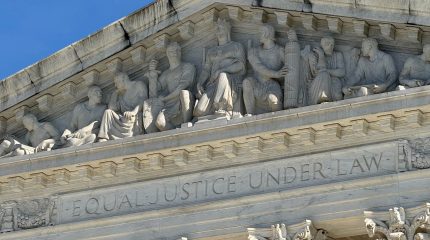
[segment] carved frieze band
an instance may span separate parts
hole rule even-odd
[[[122,84],[135,91],[114,90],[119,93],[106,107],[114,112],[113,118],[143,117],[146,121],[139,129],[126,129],[131,133],[124,136],[109,136],[116,130],[125,130],[102,127],[103,133],[97,133],[98,125],[102,124],[103,117],[94,118],[98,123],[91,131],[94,136],[89,136],[88,129],[79,128],[67,135],[69,140],[66,145],[58,135],[41,130],[36,134],[29,130],[33,143],[18,142],[33,148],[19,153],[15,152],[9,155],[26,154],[88,143],[97,140],[107,140],[172,129],[184,126],[191,126],[190,122],[212,119],[222,116],[229,118],[252,115],[355,97],[374,94],[401,89],[427,85],[426,76],[421,76],[427,66],[426,57],[430,47],[424,47],[422,55],[409,57],[402,70],[395,67],[391,55],[380,50],[376,39],[381,39],[420,42],[423,30],[418,27],[401,27],[387,23],[374,24],[364,20],[340,18],[327,16],[319,18],[309,13],[292,13],[281,9],[275,10],[230,5],[206,10],[203,15],[203,21],[211,21],[205,27],[211,27],[217,32],[218,44],[204,49],[202,63],[207,69],[195,69],[195,66],[181,59],[181,46],[175,40],[187,41],[193,38],[197,29],[196,20],[189,20],[177,24],[177,33],[163,31],[149,38],[152,46],[140,44],[127,51],[134,65],[145,65],[145,81],[131,81],[122,56],[109,59],[104,64],[112,78],[128,79]],[[274,26],[265,23],[269,16],[276,18],[278,25],[285,27],[303,28],[310,31],[320,31],[321,21],[326,22],[329,32],[348,35],[352,32],[343,29],[352,26],[354,35],[376,38],[363,39],[361,56],[358,49],[354,49],[349,52],[336,51],[336,40],[331,37],[323,37],[317,46],[306,45],[298,39],[295,30],[291,29],[287,32],[287,43],[284,47],[276,43]],[[263,46],[249,42],[247,50],[240,42],[231,41],[232,25],[227,18],[234,21],[258,24]],[[102,80],[100,70],[92,69],[84,72],[81,76],[84,80],[84,84],[79,86],[73,82],[62,84],[61,100],[74,100],[83,86],[99,85]],[[56,107],[57,96],[50,93],[35,98],[40,113],[47,113]],[[238,61],[228,69],[221,68],[214,72],[206,71],[211,67],[204,62],[214,64],[214,50],[218,50],[217,61],[223,62],[229,53]],[[155,59],[147,59],[165,53],[169,60],[169,69],[159,70]],[[170,83],[168,87],[163,79],[182,75],[184,79],[176,79],[182,84]],[[34,135],[47,135],[54,143],[38,145],[47,139],[34,139]],[[389,130],[394,128],[394,119],[386,118],[386,123],[381,126]],[[212,90],[217,89],[219,83],[224,90],[223,96],[214,95]],[[169,56],[168,46],[180,53],[175,57]],[[15,116],[19,123],[24,114],[20,109]],[[119,103],[126,105],[131,109],[116,109]],[[181,107],[170,105],[173,100],[179,101]],[[228,79],[228,85],[222,85],[222,78]],[[146,81],[150,82],[145,86],[135,87]],[[276,52],[266,51],[275,45]],[[310,139],[308,144],[312,144],[312,133],[309,133]],[[291,69],[297,69],[304,73],[299,74]],[[244,106],[237,106],[240,101],[244,101]],[[141,111],[145,112],[146,116],[139,116]],[[368,31],[377,27],[380,31]],[[253,71],[245,68],[250,64]],[[138,109],[134,109],[138,104],[143,105]],[[374,58],[379,64],[372,64]],[[90,107],[89,114],[95,114]],[[85,122],[85,128],[92,122]],[[104,122],[109,122],[109,118],[105,117]],[[136,98],[127,102],[122,100]],[[368,80],[369,72],[373,74]],[[5,122],[13,120],[4,118]],[[61,132],[65,129],[54,129]],[[236,99],[240,95],[244,99]],[[198,77],[195,72],[201,72]]]

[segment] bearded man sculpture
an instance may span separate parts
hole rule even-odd
[[[397,87],[397,73],[393,59],[389,54],[383,52],[378,49],[378,43],[375,39],[367,38],[362,41],[362,57],[360,57],[357,67],[353,75],[348,81],[347,86],[342,88],[346,98],[358,97],[380,93],[393,90]]]

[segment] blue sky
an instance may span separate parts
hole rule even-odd
[[[83,38],[109,24],[145,6],[154,0],[1,0],[0,7],[0,80],[46,57],[72,43]]]

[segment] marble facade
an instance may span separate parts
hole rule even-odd
[[[305,239],[429,239],[430,193],[425,190],[429,183],[430,159],[430,100],[429,71],[430,12],[425,1],[403,0],[354,1],[286,0],[208,0],[157,0],[152,4],[118,21],[0,82],[0,130],[2,137],[0,171],[0,239],[170,239],[207,240],[230,239],[270,240]]]

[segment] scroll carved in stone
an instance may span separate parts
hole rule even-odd
[[[100,141],[104,141],[135,136],[141,134],[143,130],[142,121],[142,106],[145,100],[148,99],[148,88],[142,81],[132,81],[126,73],[120,72],[116,72],[114,78],[116,89],[112,94],[110,100],[107,111],[106,109],[103,115],[98,136]]]
[[[259,47],[253,47],[249,46],[248,53],[248,59],[255,72],[254,77],[248,77],[243,82],[243,96],[245,105],[246,113],[250,115],[282,110],[283,95],[281,87],[279,83],[279,78],[284,77],[288,72],[288,68],[284,66],[285,60],[284,48],[275,43],[275,31],[273,27],[269,25],[263,25],[260,30],[260,42],[263,45]]]
[[[386,92],[396,89],[397,83],[397,73],[393,59],[389,54],[383,52],[378,49],[378,42],[374,39],[368,38],[363,40],[361,49],[362,55],[359,60],[354,73],[349,78],[345,87],[342,88],[345,98],[350,98],[363,96]]]
[[[246,61],[245,52],[243,46],[239,43],[231,40],[231,26],[229,22],[223,19],[219,18],[217,22],[216,34],[218,39],[218,46],[209,48],[204,56],[203,67],[202,71],[198,79],[197,88],[197,94],[198,102],[194,110],[194,116],[199,117],[214,115],[217,117],[226,117],[230,118],[236,116],[240,116],[241,111],[240,107],[241,91],[240,87],[246,70]]]
[[[12,137],[6,137],[0,144],[0,156],[5,157],[14,156],[18,156],[36,153],[36,152],[49,151],[55,148],[59,145],[59,141],[60,135],[58,131],[51,123],[47,122],[39,122],[36,116],[30,113],[26,113],[21,119],[24,126],[28,131],[23,141],[20,141]]]
[[[1,233],[35,228],[47,226],[51,226],[55,224],[56,209],[56,205],[55,198],[46,198],[42,199],[37,199],[26,201],[11,201],[0,204],[0,231]]]
[[[145,131],[148,133],[167,130],[178,127],[183,123],[192,121],[192,113],[195,101],[194,96],[191,91],[195,78],[195,65],[181,61],[181,47],[177,42],[171,42],[165,51],[169,61],[169,69],[166,70],[158,77],[159,71],[156,70],[156,60],[151,61],[149,71],[147,74],[149,81],[149,99],[144,102],[143,110],[144,124]]]
[[[313,225],[311,220],[305,220],[304,222],[297,224],[287,226],[283,224],[272,225],[271,228],[248,228],[248,239],[251,240],[327,240],[327,231],[320,229],[316,229]]]
[[[406,61],[402,70],[399,77],[400,85],[399,89],[405,88],[409,88],[422,86],[430,83],[430,44],[426,44],[423,48],[423,54],[418,56],[409,57]]]
[[[366,216],[365,220],[365,224],[369,237],[378,239],[401,240],[412,240],[429,239],[429,234],[424,232],[430,230],[430,204],[428,203],[423,206],[410,211],[413,212],[418,211],[419,213],[408,219],[405,209],[401,207],[390,208],[388,212],[379,212],[365,211],[364,214]]]
[[[100,124],[103,114],[106,109],[105,105],[101,103],[102,99],[102,90],[97,86],[91,86],[88,91],[88,96],[89,100],[83,103],[78,104],[74,109],[72,115],[70,124],[70,128],[64,131],[61,137],[61,142],[63,143],[63,147],[75,146],[79,146],[83,144],[92,143],[96,141],[97,135],[99,130]]]

